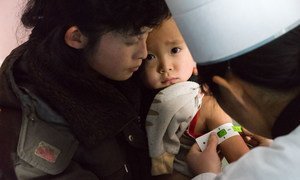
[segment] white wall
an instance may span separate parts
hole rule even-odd
[[[25,40],[26,40],[25,29],[21,26],[20,19],[25,1],[26,0],[0,0],[0,65],[4,59],[10,52],[10,51]]]

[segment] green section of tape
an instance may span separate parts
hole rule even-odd
[[[233,130],[237,132],[242,132],[242,127],[240,126],[232,126]]]

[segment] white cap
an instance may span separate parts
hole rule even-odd
[[[196,62],[200,64],[209,64],[224,61],[248,52],[265,44],[284,34],[288,31],[294,28],[300,24],[300,0],[165,0]]]

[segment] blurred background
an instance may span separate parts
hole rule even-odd
[[[28,31],[27,31],[21,26],[20,19],[22,12],[24,6],[26,2],[26,0],[0,0],[0,64],[2,63],[5,58],[11,51],[14,48],[23,42],[27,39]]]

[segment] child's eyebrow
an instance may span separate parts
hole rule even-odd
[[[183,44],[186,42],[182,39],[174,39],[166,41],[166,44],[169,45],[174,45]]]

